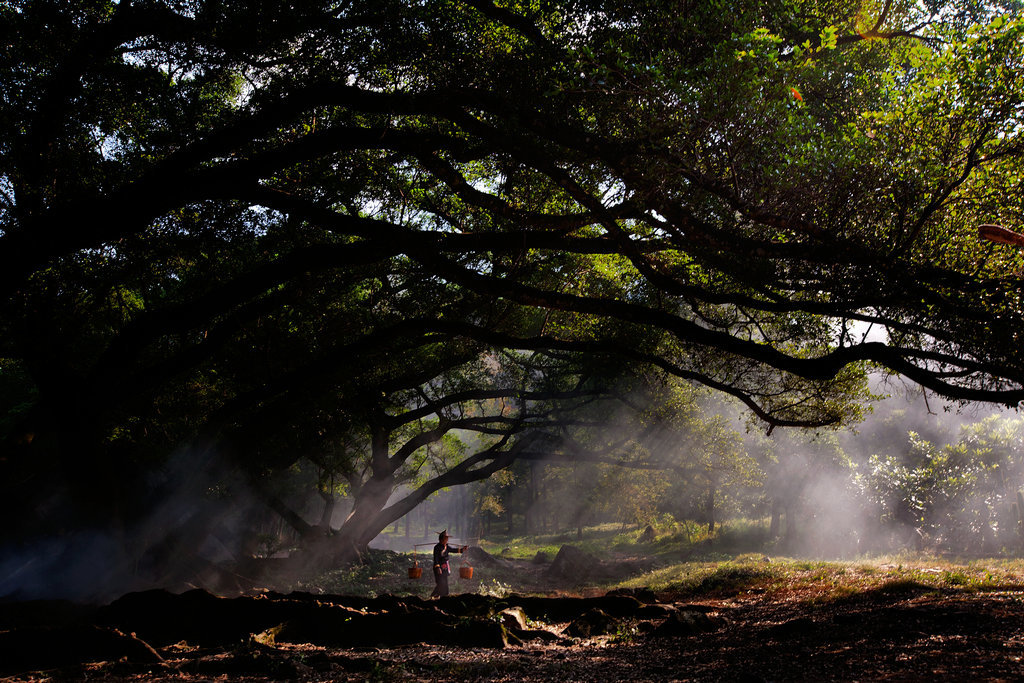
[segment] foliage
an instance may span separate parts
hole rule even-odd
[[[647,395],[683,412],[679,420],[653,404],[632,405],[633,423],[653,437],[681,434],[713,443],[669,464],[704,482],[711,514],[720,482],[754,484],[755,470],[727,425],[687,419],[687,384],[732,396],[770,426],[838,426],[863,417],[868,367],[884,367],[951,399],[1021,402],[1022,252],[977,240],[977,225],[1021,216],[1022,18],[1001,3],[885,3],[856,13],[843,3],[690,3],[511,3],[379,0],[273,2],[69,2],[25,0],[0,7],[5,82],[0,99],[0,337],[4,504],[10,518],[23,509],[47,510],[12,535],[49,534],[80,525],[127,531],[161,499],[153,485],[183,446],[209,454],[204,473],[216,476],[222,458],[306,537],[314,525],[283,504],[291,468],[301,460],[327,509],[342,491],[356,502],[336,545],[349,554],[404,512],[439,490],[481,479],[541,452],[650,465],[659,448],[599,430],[615,403]],[[595,507],[613,505],[621,516],[650,519],[671,491],[652,473],[617,488],[587,465],[577,484],[602,493],[579,510],[560,510],[581,526]],[[480,499],[491,512],[514,507],[493,490]]]
[[[881,509],[885,519],[918,526],[932,537],[935,543],[955,551],[992,551],[1002,547],[1014,548],[1019,540],[1011,506],[1016,500],[1018,485],[1024,475],[1024,455],[1022,451],[1024,420],[991,416],[978,422],[964,426],[956,443],[940,446],[924,440],[912,431],[909,435],[909,450],[904,454],[873,455],[858,478],[871,501]]]
[[[412,565],[412,560],[407,556],[389,551],[372,551],[366,555],[366,561],[328,571],[310,580],[298,582],[294,588],[300,590],[372,597],[386,593],[415,591],[423,597],[429,595],[430,589],[424,581],[413,585],[407,578],[407,568]]]

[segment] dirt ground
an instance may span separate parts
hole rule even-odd
[[[295,644],[266,645],[254,640],[232,647],[196,647],[183,642],[157,649],[164,662],[100,661],[22,673],[3,680],[176,681],[331,681],[611,681],[615,680],[684,681],[811,681],[1024,680],[1024,592],[1013,590],[987,592],[939,591],[910,585],[820,602],[799,594],[777,595],[740,594],[726,599],[685,601],[714,617],[716,627],[708,632],[685,636],[661,637],[652,632],[658,620],[623,620],[615,634],[584,639],[563,637],[559,643],[529,643],[501,648],[466,648],[416,645],[386,648],[345,648]],[[553,632],[563,632],[567,624],[544,624]],[[659,601],[672,603],[677,596],[659,595]]]

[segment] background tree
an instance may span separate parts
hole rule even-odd
[[[930,442],[911,430],[907,436],[908,447],[904,451],[872,455],[861,471],[861,483],[868,498],[875,504],[880,524],[891,533],[914,531],[922,537],[919,543],[926,543],[955,552],[990,553],[999,551],[1001,547],[1016,547],[1019,519],[1014,509],[1024,466],[1021,461],[1021,420],[993,415],[963,427],[955,441],[946,444]]]

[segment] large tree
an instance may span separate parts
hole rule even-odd
[[[136,483],[180,443],[216,444],[238,462],[261,459],[246,435],[252,425],[280,436],[291,428],[289,405],[318,406],[324,433],[352,428],[361,405],[359,377],[390,377],[407,362],[424,362],[424,385],[444,369],[426,348],[469,358],[495,348],[646,366],[734,395],[769,425],[833,425],[856,416],[866,363],[882,366],[949,398],[1018,404],[1023,399],[1021,251],[977,239],[979,224],[1015,224],[1021,214],[1022,22],[999,3],[815,2],[492,2],[488,0],[235,2],[230,0],[82,2],[27,1],[4,4],[0,162],[0,350],[7,432],[2,463],[11,515],[48,481],[98,519],[124,517],[149,500]]]

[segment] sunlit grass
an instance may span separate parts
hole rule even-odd
[[[653,541],[643,541],[644,529],[634,526],[625,528],[616,522],[584,527],[582,539],[574,531],[551,534],[515,535],[510,536],[494,535],[479,542],[480,546],[490,553],[520,559],[532,559],[539,550],[554,558],[561,546],[568,544],[601,557],[607,557],[610,552],[615,552],[677,559],[681,554],[689,555],[688,559],[727,559],[745,550],[763,545],[767,531],[767,520],[735,519],[720,525],[713,534],[708,534],[706,526],[690,522],[674,524],[671,529],[658,531]]]
[[[982,560],[961,564],[924,555],[918,557],[902,556],[898,559],[885,557],[852,561],[812,561],[796,558],[780,558],[748,553],[724,562],[686,562],[670,564],[623,581],[623,587],[645,587],[694,599],[709,598],[777,597],[784,594],[813,603],[827,603],[874,591],[893,594],[935,591],[971,592],[1009,590],[1024,590],[1024,561]]]
[[[511,556],[529,559],[540,549],[552,559],[563,542],[571,544],[606,560],[610,552],[651,558],[656,566],[653,570],[601,585],[601,589],[644,587],[691,598],[733,599],[786,596],[821,605],[874,591],[892,594],[950,591],[968,592],[1024,589],[1024,559],[983,559],[961,560],[910,552],[845,560],[829,560],[783,557],[748,550],[764,546],[766,520],[733,520],[719,528],[714,536],[707,536],[706,527],[677,529],[660,535],[652,542],[641,542],[641,529],[623,531],[617,524],[585,529],[582,543],[565,535],[502,539]]]
[[[929,591],[952,592],[976,592],[1024,589],[1024,561],[978,560],[963,564],[924,555],[917,557],[910,556],[866,558],[850,561],[810,561],[806,559],[771,557],[758,553],[745,553],[724,561],[702,561],[666,562],[650,570],[598,585],[601,590],[644,587],[682,599],[771,599],[783,597],[818,604],[854,598],[858,595],[873,592],[895,595],[925,593]],[[427,571],[421,580],[408,580],[407,571],[413,559],[407,554],[385,553],[365,565],[328,572],[314,581],[294,588],[316,592],[368,595],[391,593],[426,596],[433,586]],[[453,577],[452,592],[478,592],[494,594],[492,586],[501,586],[503,592],[536,592],[544,586],[524,584],[522,574],[514,569],[488,568],[479,571],[476,580],[463,582]],[[524,546],[524,558],[534,556],[538,546]]]
[[[540,551],[553,561],[562,545],[572,545],[594,555],[599,561],[642,560],[648,569],[587,586],[555,585],[536,572],[530,578],[520,565],[479,568],[475,579],[464,582],[453,576],[452,592],[477,592],[491,594],[590,591],[643,587],[689,600],[741,600],[794,599],[818,606],[873,593],[897,596],[923,595],[932,592],[950,593],[1010,590],[1024,591],[1024,558],[954,558],[911,552],[838,560],[809,559],[752,551],[764,547],[765,520],[735,520],[719,528],[713,536],[707,536],[706,527],[681,526],[662,532],[653,540],[643,538],[641,529],[609,524],[585,528],[582,541],[575,532],[492,537],[479,543],[483,549],[495,556],[524,561],[532,560]],[[434,585],[427,570],[419,581],[407,578],[408,567],[418,559],[422,567],[426,554],[382,552],[372,554],[367,564],[335,570],[294,588],[316,592],[374,595],[389,593],[427,596]]]
[[[546,534],[503,536],[496,535],[486,539],[481,539],[479,545],[489,553],[516,559],[532,559],[539,552],[543,552],[553,559],[562,545],[572,545],[586,552],[602,555],[606,555],[610,549],[635,549],[642,531],[632,528],[623,529],[621,524],[607,523],[599,525],[585,527],[582,539],[578,538],[576,532],[562,532],[555,534]]]

